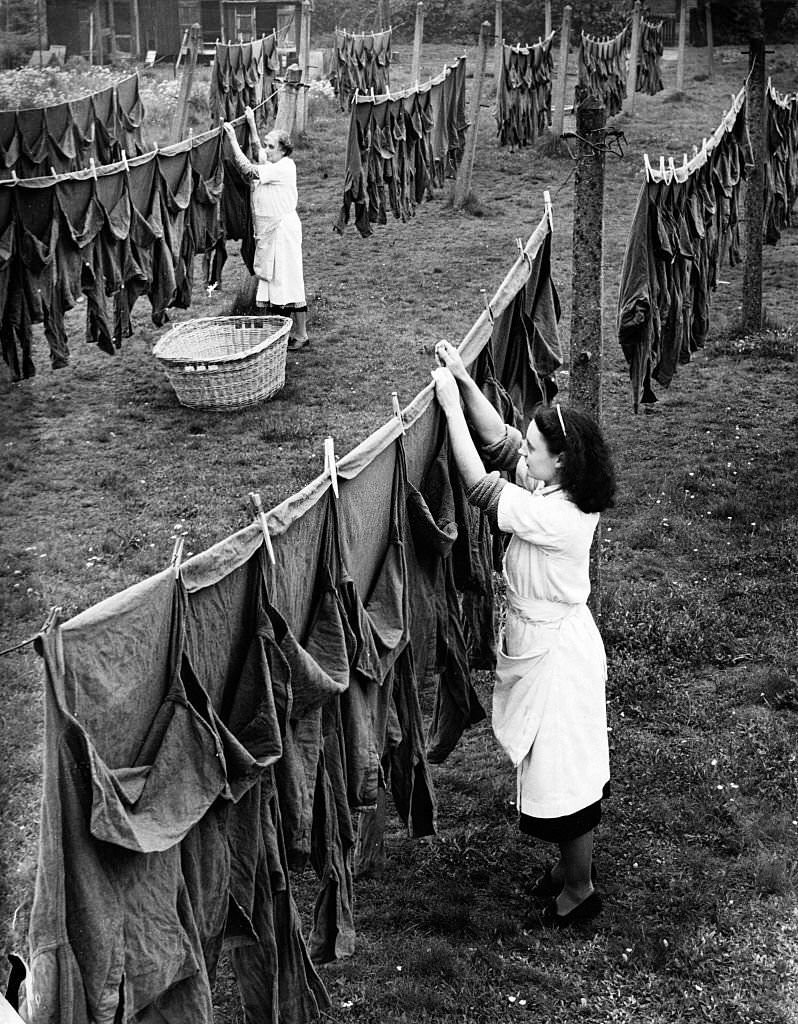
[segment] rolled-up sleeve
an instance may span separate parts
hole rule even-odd
[[[507,483],[500,475],[498,471],[493,471],[484,477],[469,489],[466,496],[469,503],[479,508],[486,514],[493,529],[498,529],[498,508],[501,491]]]
[[[523,437],[521,433],[517,428],[505,423],[505,433],[501,439],[486,445],[479,446],[479,453],[488,468],[494,470],[514,472],[520,457],[520,449]]]

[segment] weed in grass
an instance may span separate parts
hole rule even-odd
[[[757,893],[763,896],[775,895],[786,896],[794,893],[798,879],[798,862],[793,858],[787,858],[782,855],[775,854],[769,850],[760,850],[756,857],[754,864],[754,884]]]

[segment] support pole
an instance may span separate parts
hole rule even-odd
[[[572,7],[569,3],[563,8],[560,40],[559,59],[557,71],[556,90],[553,99],[554,104],[552,130],[556,140],[562,136],[563,128],[564,111],[566,95],[567,67],[569,50]]]
[[[552,30],[552,7],[551,0],[545,0],[545,9],[544,16],[545,34],[544,38],[548,38]]]
[[[711,0],[706,0],[705,9],[705,20],[707,55],[707,74],[709,83],[714,81],[714,39],[712,17],[712,7]]]
[[[301,70],[303,87],[298,90],[296,110],[296,130],[299,135],[306,131],[307,117],[308,85],[310,74],[310,36],[312,3],[308,0],[303,0],[300,33],[299,61]]]
[[[141,59],[143,53],[141,35],[141,26],[139,4],[138,0],[130,0],[130,8],[131,30],[132,35],[131,44],[133,55],[136,59]]]
[[[94,11],[94,26],[96,47],[95,47],[97,60],[96,62],[98,66],[102,66],[104,61],[103,32],[104,18],[102,17],[101,0],[95,0]]]
[[[296,115],[298,104],[298,97],[301,87],[302,73],[300,67],[296,64],[292,64],[287,69],[285,77],[284,89],[280,94],[278,110],[274,125],[275,129],[285,131],[289,136],[293,136],[296,123]]]
[[[497,91],[502,71],[503,55],[502,57],[503,41],[503,9],[502,0],[495,0],[494,27],[494,77],[497,83]]]
[[[679,9],[679,27],[676,89],[680,93],[684,91],[684,75],[686,36],[687,16],[687,0],[680,0]]]
[[[749,51],[749,72],[746,107],[746,119],[753,155],[753,166],[750,170],[745,189],[745,240],[746,244],[743,279],[743,329],[747,332],[758,332],[762,326],[762,262],[764,207],[765,65],[765,48],[763,36],[751,37]]]
[[[411,82],[414,86],[420,80],[421,58],[423,41],[424,7],[422,0],[419,0],[416,6],[416,12],[414,38],[411,74]]]
[[[189,29],[187,43],[188,52],[186,55],[182,73],[178,103],[173,122],[170,140],[174,143],[185,139],[187,127],[189,104],[200,45],[201,29],[199,23],[193,23]]]
[[[115,24],[115,7],[114,0],[107,0],[107,14],[109,37],[109,54],[112,65],[116,63],[117,57],[116,27]]]
[[[635,0],[632,21],[632,28],[626,86],[626,98],[627,102],[626,111],[631,117],[634,112],[641,33],[641,5],[640,0]]]
[[[222,42],[227,38],[226,34],[225,19],[224,15],[225,11],[223,0],[219,0],[219,6],[220,28],[219,40]]]
[[[604,105],[583,86],[578,85],[576,91],[576,132],[578,137],[575,173],[574,199],[571,342],[569,405],[582,409],[597,422],[601,423],[601,380],[603,347],[602,330],[603,293],[602,289],[603,223],[605,155],[602,146],[606,115]],[[600,559],[601,537],[600,525],[594,537],[590,559],[592,586],[590,603],[594,616],[600,616],[601,602]]]
[[[483,21],[480,28],[477,63],[472,91],[470,109],[470,122],[466,136],[464,156],[454,185],[454,208],[461,208],[471,191],[479,125],[481,100],[487,60],[488,38],[491,27],[489,21]]]

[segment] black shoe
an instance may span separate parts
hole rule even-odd
[[[309,338],[305,338],[303,341],[289,336],[287,347],[289,351],[294,351],[306,348],[310,343]]]
[[[561,891],[563,886],[563,882],[557,882],[552,875],[552,865],[547,865],[544,874],[538,878],[529,893],[530,897],[536,901],[548,902],[557,897]],[[597,872],[594,862],[591,865],[591,882],[595,885],[597,878]]]
[[[592,920],[600,914],[603,908],[603,902],[599,894],[595,891],[565,915],[558,914],[556,900],[552,900],[550,904],[544,909],[540,916],[541,925],[546,928],[563,929]]]

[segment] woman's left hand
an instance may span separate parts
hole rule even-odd
[[[445,414],[454,409],[460,407],[460,397],[458,385],[451,371],[445,367],[439,367],[432,371],[432,376],[435,387],[436,397]]]

